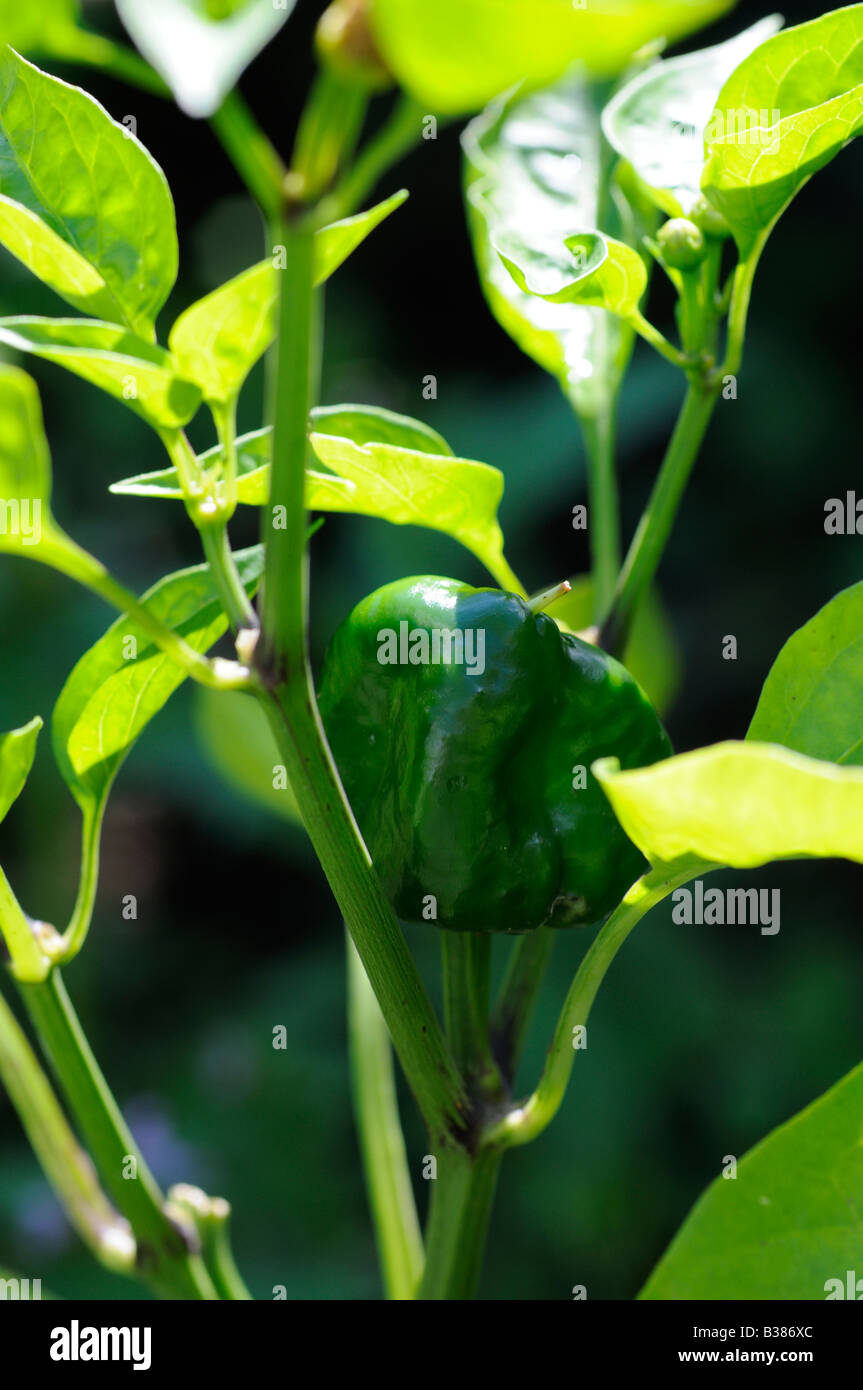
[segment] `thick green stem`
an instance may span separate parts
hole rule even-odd
[[[423,1245],[400,1120],[391,1042],[381,1010],[350,936],[346,934],[348,977],[348,1020],[354,1107],[371,1210],[373,1216],[386,1296],[392,1301],[414,1300],[424,1264]]]
[[[0,994],[0,1078],[18,1114],[31,1145],[71,1224],[99,1262],[118,1272],[133,1274],[136,1254],[135,1242],[128,1224],[111,1206],[100,1187],[91,1160],[81,1148],[27,1039],[4,998]]]
[[[166,1217],[162,1194],[138,1149],[88,1043],[57,969],[42,983],[19,983],[18,987],[40,1039],[108,1193],[130,1223],[138,1245],[138,1272],[165,1296],[183,1299],[213,1299],[217,1296],[200,1258],[189,1250],[185,1236]]]
[[[376,994],[400,1060],[432,1136],[439,1139],[464,1125],[466,1102],[462,1083],[397,921],[379,883],[335,768],[318,711],[308,658],[306,633],[307,581],[305,498],[307,423],[316,392],[318,343],[313,254],[314,221],[307,215],[286,217],[278,229],[278,240],[287,247],[286,270],[281,273],[279,328],[270,398],[273,412],[273,452],[270,505],[265,512],[264,537],[266,549],[263,629],[257,659],[267,693],[264,701],[306,828]]]
[[[484,1149],[474,1157],[459,1148],[447,1147],[438,1157],[437,1173],[432,1192],[426,1239],[426,1265],[418,1296],[422,1301],[469,1300],[474,1297],[478,1286],[488,1228],[497,1183],[502,1153]]]
[[[472,1089],[485,1099],[502,1095],[502,1080],[491,1050],[489,1012],[489,992],[491,949],[491,934],[480,932],[463,933],[443,931],[441,935],[444,993],[444,1009],[447,1037],[454,1059]]]
[[[600,634],[599,645],[617,656],[624,651],[639,607],[654,579],[672,531],[683,496],[718,399],[719,384],[707,387],[700,383],[690,383],[684,405],[652,494],[633,541],[619,579],[612,607]]]
[[[512,1083],[515,1078],[530,1024],[555,941],[555,932],[545,926],[522,936],[511,955],[492,1015],[491,1031],[494,1054],[508,1082]]]
[[[599,623],[608,611],[620,569],[620,525],[619,502],[615,466],[615,451],[616,435],[614,402],[591,416],[581,415],[581,423],[587,457],[589,512],[589,534],[591,547],[594,621]]]

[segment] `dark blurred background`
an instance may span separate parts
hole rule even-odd
[[[197,693],[184,687],[141,741],[120,777],[107,817],[103,875],[91,942],[66,979],[110,1080],[161,1182],[194,1181],[234,1202],[236,1256],[257,1298],[285,1284],[289,1298],[376,1299],[380,1288],[348,1093],[342,932],[338,915],[303,833],[232,789],[207,756]],[[563,1111],[542,1140],[506,1160],[482,1287],[486,1299],[566,1299],[577,1283],[599,1298],[632,1298],[697,1196],[722,1166],[831,1085],[863,1057],[861,869],[816,862],[733,875],[734,885],[782,888],[782,932],[771,938],[745,927],[673,927],[665,904],[630,939],[602,991]],[[760,271],[739,400],[721,404],[661,572],[661,588],[683,655],[683,683],[667,722],[678,750],[744,734],[766,672],[784,640],[839,589],[861,578],[860,539],[824,536],[824,501],[859,484],[860,280],[856,250],[863,207],[859,149],[851,149],[807,188],[776,230]],[[475,275],[461,204],[458,131],[450,127],[403,162],[379,190],[409,187],[412,199],[339,271],[328,291],[324,402],[375,402],[425,419],[462,455],[494,463],[507,475],[502,517],[511,562],[531,589],[587,569],[586,549],[571,528],[571,507],[584,498],[584,456],[572,417],[554,382],[519,354],[486,309]],[[71,533],[137,590],[200,556],[179,505],[108,496],[111,480],[163,466],[158,440],[132,413],[56,368],[29,361],[42,393],[55,467],[57,516]],[[261,256],[262,227],[208,127],[105,77],[54,68],[93,91],[117,119],[135,114],[140,137],[166,171],[178,206],[181,277],[164,319]],[[72,664],[112,619],[100,605],[41,567],[6,558],[0,566],[0,729],[48,715]],[[139,1287],[98,1270],[69,1232],[5,1098],[0,1095],[0,1261],[67,1297],[139,1297]],[[397,576],[429,572],[488,582],[468,554],[438,534],[355,518],[330,518],[313,541],[314,655],[319,661],[333,628],[363,594]],[[0,857],[29,912],[63,925],[76,892],[78,816],[43,739],[32,782],[0,833]],[[650,488],[681,392],[675,372],[639,348],[623,397],[621,474],[627,540]],[[311,73],[310,34],[321,5],[301,2],[282,34],[246,75],[243,90],[285,156]],[[525,1090],[536,1077],[557,1011],[586,940],[562,934],[523,1071]],[[0,252],[1,312],[62,314],[58,300]],[[690,46],[720,40],[768,12],[748,2]],[[432,930],[410,932],[420,966],[435,989],[438,943]],[[261,424],[262,377],[258,371],[242,397],[241,428]],[[406,1128],[417,1187],[425,1145],[409,1096],[404,1102]],[[247,510],[234,527],[235,544],[253,543],[258,518]],[[817,4],[787,4],[789,23],[816,16]],[[139,920],[123,921],[121,899],[136,894]],[[99,3],[90,17],[109,31],[114,9]],[[724,635],[738,637],[738,661],[722,660]],[[422,378],[438,377],[438,400],[423,401]],[[272,1050],[274,1025],[287,1027],[288,1051]],[[199,447],[211,442],[202,416],[191,429]]]

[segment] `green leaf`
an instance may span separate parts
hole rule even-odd
[[[639,1296],[646,1300],[772,1300],[858,1299],[856,1280],[860,1275],[860,1253],[863,1242],[863,1147],[860,1140],[863,1109],[863,1064],[814,1103],[772,1133],[739,1161],[735,1180],[716,1179],[695,1206]]]
[[[297,824],[303,823],[289,782],[284,788],[274,786],[275,769],[283,767],[283,761],[261,704],[253,697],[237,692],[217,692],[198,687],[196,691],[196,726],[201,741],[213,765],[233,788],[271,812]]]
[[[839,593],[785,644],[768,676],[746,739],[781,744],[809,756],[841,764],[863,766],[863,582]]]
[[[275,335],[275,315],[279,287],[278,272],[272,260],[266,260],[239,275],[194,304],[179,317],[171,331],[169,344],[181,375],[197,383],[208,401],[225,404],[235,399],[252,367],[272,343]],[[376,206],[353,217],[318,230],[315,240],[315,284],[321,285],[383,220],[404,202],[408,195],[405,189]]]
[[[105,289],[105,281],[93,265],[28,208],[4,196],[0,196],[0,242],[39,279],[48,284],[64,299],[79,307],[86,308],[99,303]]]
[[[777,860],[813,857],[843,857],[863,863],[863,769],[839,767],[772,744],[727,742],[674,757],[644,769],[620,773],[616,759],[600,759],[593,767],[624,830],[654,866],[681,868],[712,866],[752,868]]]
[[[551,263],[565,280],[572,275],[572,260],[563,242],[575,231],[599,226],[602,204],[610,204],[602,153],[599,113],[591,87],[579,75],[569,75],[548,90],[495,103],[468,125],[463,135],[468,213],[482,286],[492,312],[519,347],[559,380],[581,413],[593,415],[614,401],[634,342],[633,332],[598,309],[575,303],[550,303],[524,290],[506,268],[497,250],[509,248],[526,272],[538,274]]]
[[[118,770],[142,730],[185,679],[184,671],[154,645],[132,618],[125,616],[116,621],[74,667],[57,702],[52,720],[52,742],[56,760],[67,786],[86,814],[103,806]],[[227,630],[228,623],[207,565],[201,565],[170,575],[147,592],[141,600],[150,611],[199,652],[206,652]],[[249,592],[254,592],[263,570],[261,546],[234,554],[241,579]]]
[[[681,680],[681,652],[668,615],[657,594],[651,591],[640,608],[622,662],[639,683],[660,715],[666,714],[674,699]],[[554,603],[547,614],[576,634],[592,629],[594,619],[593,586],[590,575],[571,580],[571,592]]]
[[[769,16],[723,44],[656,63],[625,86],[605,107],[601,124],[607,140],[654,193],[658,204],[670,216],[688,216],[699,196],[705,157],[704,147],[705,131],[723,84],[746,57],[783,26],[781,16]]]
[[[121,19],[137,47],[168,84],[181,108],[192,118],[211,117],[235,85],[245,69],[280,30],[294,6],[295,0],[285,0],[277,6],[270,0],[246,0],[246,4],[221,6],[222,20],[214,17],[219,11],[199,0],[116,0]]]
[[[805,183],[863,129],[863,5],[857,3],[785,31],[768,40],[738,67],[721,91],[706,131],[707,158],[702,181],[702,188],[729,223],[745,258]]]
[[[121,401],[155,428],[177,429],[186,424],[195,414],[200,404],[201,394],[198,386],[180,377],[170,354],[119,326],[94,320],[13,317],[0,320],[0,342],[18,351],[29,353],[64,367]]]
[[[504,481],[500,471],[485,464],[448,456],[438,456],[385,443],[358,444],[351,440],[314,432],[310,438],[314,452],[327,468],[353,485],[353,492],[338,506],[332,501],[327,509],[378,517],[392,523],[424,526],[450,535],[475,554],[494,575],[503,554],[503,536],[496,517],[503,493]],[[317,508],[312,487],[309,506]]]
[[[31,505],[31,521],[37,521],[33,509],[38,506],[38,521],[44,524],[50,505],[51,481],[51,465],[48,444],[45,436],[38,390],[32,378],[17,368],[0,363],[0,496],[5,504],[0,516],[0,549],[16,549],[28,541],[18,534],[9,505],[14,498],[19,502],[19,520],[25,500]]]
[[[278,289],[277,272],[268,260],[244,272],[194,304],[178,318],[169,335],[169,346],[181,375],[197,383],[208,402],[227,404],[236,398],[249,372],[273,341],[275,328],[275,311]]]
[[[29,226],[35,249],[21,259],[59,294],[81,310],[127,326],[144,337],[153,337],[153,323],[176,278],[178,257],[174,207],[164,175],[138,140],[85,92],[39,70],[10,49],[0,50],[0,193],[7,201],[4,225],[11,226],[10,250],[17,255]],[[86,262],[101,283],[85,282],[80,291],[72,284],[81,267],[70,257],[60,257],[55,275],[51,269],[51,238],[41,238],[23,215],[10,213],[9,202],[27,209]]]
[[[524,81],[530,89],[550,85],[577,59],[599,77],[616,76],[626,68],[633,54],[655,38],[674,41],[708,23],[729,9],[734,0],[591,0],[588,5],[573,6],[572,0],[434,0],[375,0],[371,15],[378,47],[398,82],[429,111],[455,116],[480,108],[498,94]]]
[[[498,254],[520,289],[555,304],[576,304],[593,305],[625,319],[634,315],[647,285],[647,271],[639,254],[626,244],[596,232],[587,232],[565,237],[563,245],[570,254],[565,264],[545,256],[537,257],[532,249],[510,238],[497,246]]]
[[[74,27],[80,16],[80,0],[0,0],[0,44],[8,44],[20,52],[39,51],[52,51],[64,34]]]
[[[315,408],[311,411],[310,422],[312,431],[325,435],[348,439],[359,445],[375,443],[391,445],[435,455],[454,455],[451,447],[439,433],[424,423],[381,407],[351,404]]]
[[[331,276],[378,226],[405,202],[410,194],[403,188],[372,208],[323,227],[315,235],[315,285],[319,286]]]
[[[310,420],[311,430],[348,439],[360,445],[374,442],[391,444],[435,455],[453,455],[449,445],[438,433],[422,423],[382,408],[368,406],[345,405],[312,409]],[[264,506],[268,503],[271,453],[271,429],[265,428],[240,437],[237,442],[238,464],[238,501],[250,505]],[[183,494],[176,469],[168,468],[114,483],[109,490],[118,495],[146,496],[182,500]],[[313,510],[351,510],[343,505],[355,494],[354,486],[346,480],[307,469],[307,505]],[[222,448],[217,446],[201,456],[200,461],[205,469],[221,466],[224,457]]]
[[[0,736],[0,822],[2,822],[24,786],[34,761],[38,735],[44,723],[38,715],[25,726]]]

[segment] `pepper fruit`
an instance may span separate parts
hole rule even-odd
[[[667,758],[671,746],[656,713],[631,675],[612,657],[560,629],[550,617],[535,614],[523,599],[496,589],[476,589],[449,578],[420,577],[392,583],[364,599],[336,632],[325,660],[320,686],[321,714],[346,791],[384,887],[398,915],[406,922],[432,921],[450,930],[523,933],[543,925],[588,925],[612,911],[644,868],[643,857],[623,832],[589,767],[600,756],[616,756],[627,770]]]

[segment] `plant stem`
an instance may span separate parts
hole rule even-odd
[[[611,603],[620,567],[620,516],[615,464],[616,429],[614,403],[610,402],[594,415],[580,415],[587,460],[589,509],[589,532],[592,562],[593,604],[594,622],[600,623]]]
[[[251,1296],[237,1268],[233,1255],[230,1238],[231,1206],[224,1198],[210,1198],[201,1188],[181,1182],[172,1186],[168,1193],[167,1212],[179,1207],[181,1215],[190,1217],[200,1241],[202,1259],[220,1300],[228,1301],[251,1301]]]
[[[19,983],[18,987],[45,1050],[109,1194],[131,1224],[138,1246],[138,1272],[165,1296],[184,1299],[213,1299],[217,1297],[200,1258],[190,1252],[183,1234],[165,1217],[162,1194],[140,1153],[93,1055],[59,973],[56,969],[41,983]],[[134,1176],[124,1177],[133,1168]]]
[[[493,1050],[504,1075],[510,1084],[514,1081],[529,1027],[555,941],[555,934],[549,927],[542,927],[524,935],[513,950],[492,1016],[491,1031]]]
[[[51,47],[50,52],[59,59],[77,63],[99,70],[140,89],[162,97],[170,97],[170,90],[157,72],[132,49],[117,43],[103,36],[94,34],[77,27],[70,26]]]
[[[447,1147],[438,1157],[438,1170],[432,1193],[426,1240],[426,1265],[418,1296],[422,1301],[472,1300],[478,1287],[486,1238],[502,1155],[501,1151],[483,1150],[474,1157],[459,1148]]]
[[[423,108],[407,96],[402,96],[397,101],[387,122],[360,152],[351,169],[342,179],[328,200],[328,211],[331,207],[334,219],[342,218],[355,213],[386,172],[415,146],[422,136]]]
[[[219,523],[214,525],[200,527],[199,532],[205,557],[232,629],[235,634],[243,629],[257,629],[259,625],[258,617],[237,571],[232,554],[226,524]]]
[[[762,254],[775,223],[761,232],[746,257],[739,262],[733,278],[728,325],[728,336],[725,362],[721,370],[721,375],[736,375],[741,367],[748,316],[755,276]]]
[[[597,935],[582,963],[571,986],[557,1025],[539,1084],[530,1099],[484,1130],[481,1142],[483,1146],[506,1148],[531,1142],[539,1136],[555,1116],[563,1099],[575,1059],[574,1029],[586,1025],[592,1004],[610,966],[631,931],[646,914],[676,888],[696,876],[697,870],[690,869],[672,876],[663,871],[654,870],[636,883]]]
[[[67,963],[77,955],[85,941],[91,924],[98,887],[102,823],[108,796],[104,796],[97,804],[87,799],[82,809],[81,869],[78,892],[70,921],[62,937],[62,950],[58,957],[58,962]]]
[[[235,662],[211,661],[192,648],[185,640],[157,618],[129,591],[119,584],[98,561],[63,536],[54,541],[50,535],[44,535],[39,553],[40,560],[79,583],[119,611],[132,617],[160,650],[170,657],[193,679],[211,689],[249,689],[253,682],[250,672]]]
[[[213,130],[250,193],[268,220],[277,214],[280,201],[280,193],[287,170],[281,158],[261,128],[239,92],[235,88],[209,120]]]
[[[471,1089],[476,1089],[483,1098],[500,1097],[503,1091],[502,1080],[491,1050],[489,1016],[489,991],[491,948],[490,933],[441,931],[444,995],[444,1010],[447,1038],[454,1058]]]
[[[671,534],[681,501],[718,398],[719,384],[708,387],[694,381],[689,386],[684,404],[652,494],[628,553],[617,587],[611,609],[600,633],[599,646],[616,656],[624,651],[640,604],[651,586]]]
[[[477,557],[493,577],[500,588],[506,592],[515,594],[523,598],[527,598],[527,591],[518,577],[509,565],[503,554],[497,555],[474,551]]]
[[[35,935],[30,921],[23,911],[2,868],[0,868],[0,936],[4,940],[11,959],[11,971],[17,981],[37,982],[45,979],[50,970],[51,964]]]
[[[379,883],[335,768],[317,708],[307,651],[306,632],[305,468],[307,445],[307,422],[316,391],[318,339],[313,272],[314,221],[306,215],[287,215],[278,229],[278,240],[287,247],[287,269],[281,273],[279,324],[272,383],[273,445],[270,506],[265,513],[264,538],[266,553],[262,641],[258,643],[257,662],[267,692],[263,699],[304,823],[376,994],[395,1047],[431,1135],[439,1139],[463,1126],[467,1105],[462,1083],[397,921]],[[278,529],[267,523],[278,506],[286,524]]]
[[[688,357],[669,343],[665,336],[637,310],[626,321],[639,335],[663,357],[673,365],[685,369],[689,364]]]
[[[136,1254],[135,1242],[128,1225],[111,1206],[101,1189],[90,1159],[81,1148],[25,1035],[4,998],[0,994],[0,1078],[18,1114],[31,1145],[71,1224],[99,1262],[117,1272],[133,1274]]]
[[[328,189],[343,162],[350,157],[359,138],[369,102],[369,93],[349,77],[342,76],[328,66],[319,70],[302,114],[296,138],[291,166],[292,174],[303,178],[303,197],[308,201],[317,199]]]
[[[422,1274],[424,1257],[422,1237],[409,1172],[406,1150],[400,1122],[391,1044],[384,1018],[350,935],[346,933],[348,980],[348,1018],[354,1107],[386,1295],[391,1301],[413,1300]]]

